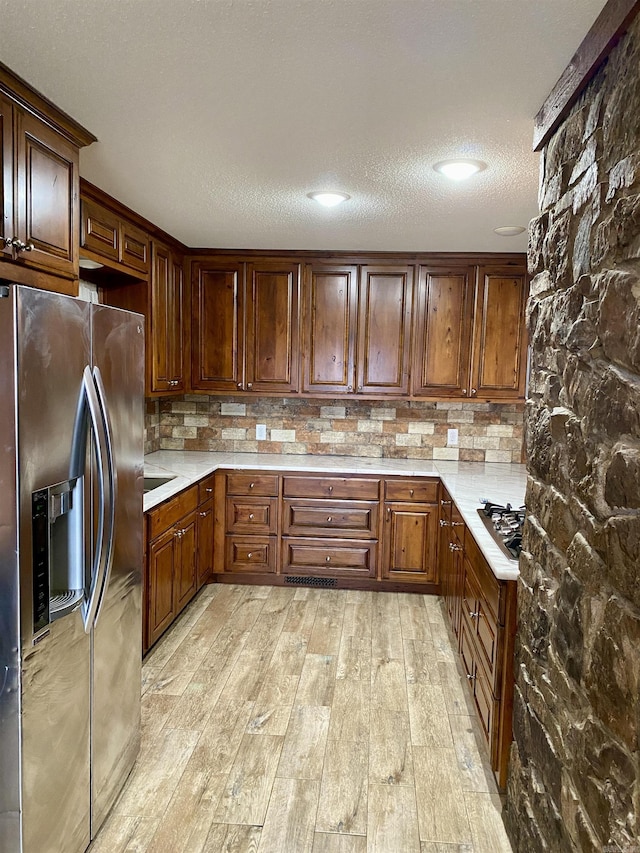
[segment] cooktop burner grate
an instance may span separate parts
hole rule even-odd
[[[522,532],[526,511],[524,506],[514,508],[508,503],[504,505],[496,504],[484,499],[480,499],[483,506],[477,510],[486,527],[505,555],[514,560],[518,560],[522,546]]]

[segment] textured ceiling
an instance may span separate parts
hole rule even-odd
[[[523,251],[527,235],[508,239],[493,234],[495,226],[526,225],[537,212],[538,156],[531,151],[533,118],[603,6],[605,0],[0,0],[0,59],[95,134],[99,141],[81,153],[81,174],[190,246],[224,247],[452,251]],[[484,160],[489,168],[463,184],[452,184],[431,169],[433,162],[458,155]],[[327,210],[306,198],[306,192],[339,188],[353,197],[341,207]]]

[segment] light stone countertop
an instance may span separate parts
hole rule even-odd
[[[301,471],[332,474],[404,474],[408,476],[439,476],[454,500],[465,522],[497,578],[503,580],[516,580],[519,573],[517,561],[507,558],[487,531],[477,512],[481,498],[518,506],[523,505],[526,485],[526,470],[524,464],[378,459],[355,457],[220,452],[170,451],[164,450],[144,456],[144,476],[175,476],[170,482],[144,495],[144,511],[151,509],[219,468],[266,470]]]

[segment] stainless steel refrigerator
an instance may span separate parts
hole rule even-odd
[[[0,852],[9,853],[75,853],[86,849],[106,816],[136,759],[140,738],[141,607],[144,380],[144,319],[139,315],[35,289],[0,283]]]

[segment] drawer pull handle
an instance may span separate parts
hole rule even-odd
[[[439,523],[441,527],[451,526],[451,523],[444,519],[440,519]]]
[[[466,677],[469,681],[474,681],[476,678],[476,676],[474,675],[467,674]]]
[[[331,515],[327,517],[327,522],[331,522],[333,520]]]
[[[329,556],[327,556],[325,560],[327,563],[331,561],[331,557]]]
[[[475,619],[479,618],[480,614],[481,613],[477,612],[469,611],[469,615],[471,619]]]
[[[441,506],[448,506],[452,505],[452,501],[450,500],[441,500],[440,503]]]
[[[213,492],[213,488],[211,487],[206,487],[205,490],[205,492],[209,494]]]
[[[254,514],[252,513],[250,513],[248,517],[249,517],[249,520],[253,520],[254,518]]]
[[[410,496],[413,497],[414,493],[414,489],[410,489]]]
[[[453,552],[457,551],[461,551],[463,550],[462,546],[460,546],[452,542],[450,543],[449,544],[449,549]]]
[[[456,521],[452,521],[451,524],[452,527],[460,526],[464,526],[464,522]]]
[[[199,513],[200,517],[206,517],[208,514],[208,512],[203,511]]]

